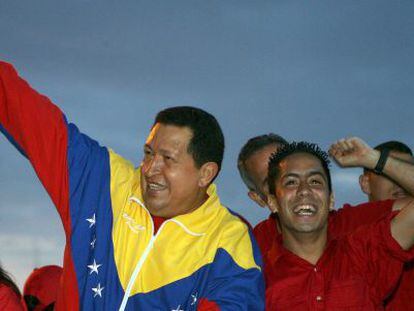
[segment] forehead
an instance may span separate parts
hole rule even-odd
[[[306,153],[295,153],[288,156],[279,163],[280,175],[281,177],[285,175],[291,174],[300,175],[307,175],[311,174],[318,173],[322,175],[326,178],[326,174],[322,166],[321,162],[316,156]]]
[[[146,145],[147,145],[154,149],[158,148],[169,149],[178,149],[187,148],[190,141],[192,137],[192,131],[187,127],[181,127],[173,125],[169,125],[157,123],[152,129],[146,140]]]

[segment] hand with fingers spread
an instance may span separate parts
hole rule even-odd
[[[369,146],[361,139],[357,137],[352,137],[339,140],[330,146],[329,152],[330,156],[342,167],[364,167],[369,169],[373,169],[378,161],[380,153]]]

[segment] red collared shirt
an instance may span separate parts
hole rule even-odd
[[[414,258],[414,247],[409,251],[404,251],[392,237],[390,230],[390,220],[398,213],[395,212],[372,225],[363,226],[353,233],[337,238],[331,238],[323,254],[317,263],[313,265],[292,253],[283,247],[281,236],[275,242],[266,255],[268,263],[266,277],[267,286],[266,293],[266,306],[267,310],[383,310],[383,301],[394,289],[401,274],[404,262]]]
[[[328,220],[328,229],[332,237],[339,236],[355,230],[360,226],[372,223],[383,217],[387,214],[391,212],[393,203],[395,201],[389,200],[384,201],[364,203],[356,206],[353,206],[346,204],[340,209],[330,212]],[[271,214],[269,218],[257,224],[253,230],[253,232],[263,256],[265,255],[280,234],[276,228],[277,214]]]

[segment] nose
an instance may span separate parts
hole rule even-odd
[[[308,184],[309,183],[303,182],[302,181],[299,185],[298,189],[297,190],[297,194],[300,196],[306,196],[310,194],[310,188]]]
[[[160,157],[156,155],[155,155],[150,158],[146,159],[145,158],[143,164],[142,169],[144,176],[149,177],[155,175],[160,172],[160,170],[162,163],[160,162],[162,162]]]

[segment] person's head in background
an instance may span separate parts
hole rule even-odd
[[[360,176],[359,181],[361,189],[367,195],[370,202],[375,201],[380,201],[390,199],[396,199],[403,198],[408,196],[407,192],[400,186],[390,178],[381,174],[377,174],[372,170],[364,169],[363,174]],[[412,154],[412,150],[404,143],[397,141],[387,141],[373,148],[379,151],[388,150],[390,155],[391,155],[402,160],[414,163],[414,159]]]
[[[250,138],[241,149],[238,158],[237,166],[241,177],[248,190],[248,194],[249,198],[262,207],[268,207],[268,193],[269,195],[267,179],[269,157],[281,147],[289,142],[282,137],[274,133],[270,133]]]
[[[9,287],[20,297],[21,295],[19,290],[17,286],[14,282],[11,277],[0,265],[0,284],[3,284]]]
[[[60,280],[63,270],[60,266],[53,265],[49,265],[34,269],[27,279],[25,283],[23,292],[24,298],[28,311],[35,310],[53,310],[54,305],[57,298],[57,295],[60,284]]]

